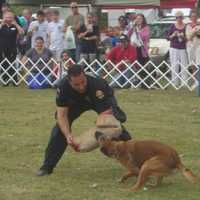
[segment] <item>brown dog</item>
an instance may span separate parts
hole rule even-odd
[[[197,178],[192,172],[183,165],[178,154],[177,154],[176,150],[169,146],[153,140],[130,140],[125,142],[119,141],[113,141],[102,136],[101,133],[97,132],[96,137],[100,145],[100,150],[107,156],[115,158],[123,165],[128,169],[128,173],[123,176],[120,181],[123,182],[128,178],[134,176],[138,176],[137,182],[131,190],[136,191],[143,187],[148,177],[152,176],[156,178],[156,185],[158,185],[162,180],[164,176],[168,175],[175,169],[180,170],[187,180],[191,182],[196,182]]]

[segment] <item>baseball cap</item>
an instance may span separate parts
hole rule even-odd
[[[124,40],[128,41],[129,40],[127,35],[123,34],[121,34],[119,38],[120,40]]]

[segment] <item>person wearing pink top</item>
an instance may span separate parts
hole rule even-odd
[[[137,59],[141,66],[144,66],[149,60],[148,50],[149,50],[150,33],[150,29],[143,14],[138,14],[136,18],[135,19],[135,24],[132,29],[129,33],[130,40],[132,45],[136,46],[137,54]],[[149,86],[151,81],[149,78],[145,79],[145,78],[149,75],[144,71],[142,70],[139,74],[140,78],[145,80],[145,83],[142,83],[141,86],[144,89],[148,89],[148,85]],[[153,70],[148,67],[146,69],[149,73]]]
[[[183,20],[184,19],[184,15],[181,11],[177,11],[175,17],[176,15],[176,22],[170,26],[167,32],[167,38],[170,42],[170,48],[169,52],[170,64],[171,76],[171,80],[174,86],[177,88],[181,86],[187,85],[188,79],[188,57],[186,49],[186,41],[187,43],[186,34],[186,26]]]
[[[131,30],[129,34],[130,36],[130,40],[132,45],[136,46],[137,50],[138,60],[142,66],[143,65],[147,62],[148,62],[149,58],[148,51],[149,47],[150,33],[150,29],[146,22],[146,20],[143,14],[138,14],[135,20],[135,25],[132,30]]]

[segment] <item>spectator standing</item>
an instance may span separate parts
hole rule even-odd
[[[37,13],[37,20],[32,22],[31,23],[28,30],[28,34],[31,35],[32,39],[31,40],[31,47],[34,48],[35,40],[36,38],[40,36],[41,37],[44,39],[45,44],[46,48],[48,46],[47,37],[48,23],[49,22],[45,21],[45,13],[41,10],[40,9]]]
[[[119,35],[123,34],[128,35],[129,30],[127,18],[125,16],[121,16],[118,18],[119,28]]]
[[[32,10],[30,9],[24,9],[23,12],[23,17],[25,22],[23,26],[22,27],[24,31],[24,35],[21,35],[18,39],[18,48],[21,55],[22,56],[24,56],[27,51],[31,48],[31,38],[29,34],[28,36],[28,30],[30,25],[32,21]]]
[[[72,9],[72,14],[67,17],[65,22],[66,24],[66,26],[72,26],[72,27],[75,32],[76,33],[80,28],[80,26],[84,24],[84,16],[79,13],[79,8],[77,3],[76,2],[72,2],[70,5],[71,11]]]
[[[17,36],[24,33],[23,29],[17,24],[14,17],[14,13],[10,11],[5,11],[3,14],[3,19],[0,24],[0,62],[2,66],[4,73],[7,69],[7,73],[5,73],[2,76],[3,81],[7,83],[4,85],[8,85],[10,78],[11,80],[10,76],[12,77],[12,81],[15,86],[17,81],[17,76],[16,72],[15,65],[10,65],[11,62],[12,64],[15,60],[17,55]],[[6,59],[9,61],[4,61],[2,60]]]
[[[137,52],[137,54],[138,60],[141,65],[145,65],[148,62],[149,58],[148,52],[149,48],[150,33],[150,29],[146,22],[146,20],[143,14],[138,14],[135,20],[135,25],[134,25],[132,30],[129,32],[130,36],[131,44],[135,46],[136,46]]]
[[[132,29],[129,33],[131,42],[132,45],[136,46],[137,52],[137,59],[141,66],[144,67],[144,66],[146,67],[146,69],[149,73],[153,70],[148,66],[144,65],[149,61],[149,55],[148,55],[150,36],[150,29],[148,25],[147,24],[146,19],[143,14],[138,14],[134,21],[135,23]],[[145,79],[145,83],[146,84],[142,83],[141,86],[143,89],[148,89],[148,87],[146,86],[150,85],[150,79],[146,78],[148,75],[148,73],[144,70],[142,70],[139,74],[141,80]]]
[[[190,64],[194,64],[192,63],[199,65],[200,63],[200,29],[200,23],[198,21],[198,16],[197,12],[193,10],[190,14],[190,18],[191,22],[186,26],[186,30],[187,44],[187,50]]]
[[[49,24],[52,20],[52,13],[53,15],[52,10],[51,8],[45,8],[44,10],[43,8],[44,15],[45,13],[45,19]]]
[[[3,18],[3,14],[8,11],[12,12],[12,11],[9,4],[7,3],[3,3],[1,9],[2,16]],[[14,15],[14,18],[17,24],[21,26],[20,22],[18,17]]]
[[[74,60],[78,61],[80,58],[80,47],[79,49],[77,34],[80,28],[84,23],[84,16],[79,13],[79,11],[78,4],[76,2],[72,2],[70,5],[72,12],[72,14],[67,17],[65,21],[66,29],[69,26],[71,26],[76,40],[76,48],[74,49],[68,49],[68,53],[70,57]]]
[[[63,32],[64,26],[64,20],[60,19],[60,14],[58,10],[52,10],[52,20],[48,25],[48,37],[49,49],[54,53],[54,57],[58,60],[60,59],[61,52],[62,52],[65,46],[64,45],[64,30]]]
[[[94,22],[94,16],[92,13],[88,13],[87,16],[87,24],[83,24],[80,28],[79,32],[78,37],[80,40],[80,44],[79,42],[80,48],[80,58],[83,59],[83,58],[90,63],[96,59],[97,55],[97,44],[99,36],[99,28]]]
[[[176,23],[170,26],[170,27],[167,34],[167,39],[170,40],[170,51],[169,51],[171,67],[171,77],[173,84],[177,87],[179,84],[179,80],[178,75],[179,77],[180,75],[182,84],[184,84],[184,82],[187,82],[188,75],[187,73],[188,57],[186,49],[186,27],[184,23],[183,22],[183,13],[179,11],[176,14]],[[180,66],[180,70],[179,68]]]

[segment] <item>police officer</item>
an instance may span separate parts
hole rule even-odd
[[[17,83],[17,76],[15,72],[14,65],[10,66],[10,63],[12,63],[15,61],[17,54],[17,38],[18,34],[23,34],[24,32],[22,28],[17,24],[14,18],[14,14],[10,11],[7,11],[3,13],[3,18],[0,22],[0,61],[2,64],[3,72],[5,72],[2,76],[3,80],[6,82],[8,82],[10,78],[10,75]],[[6,57],[8,61],[6,61],[2,62]]]
[[[111,87],[107,83],[105,80],[87,75],[84,71],[81,65],[73,64],[68,70],[68,76],[63,79],[60,84],[57,90],[57,95],[56,100],[57,110],[56,114],[57,122],[55,126],[52,130],[51,136],[46,151],[44,161],[42,166],[37,173],[38,176],[42,176],[47,175],[52,173],[54,168],[60,159],[64,152],[68,144],[72,146],[76,150],[71,129],[72,122],[80,116],[84,112],[91,109],[99,114],[111,110],[116,118],[122,123],[126,121],[126,116],[122,110],[118,106]],[[127,140],[131,139],[129,133],[123,128],[122,134],[120,135],[119,140]]]

